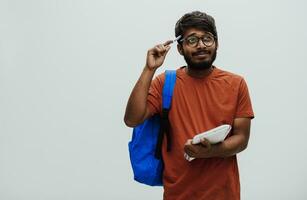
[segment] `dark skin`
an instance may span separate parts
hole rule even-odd
[[[195,48],[188,45],[184,41],[182,44],[178,44],[177,47],[178,52],[182,55],[186,55],[191,58],[194,63],[198,63],[204,61],[208,61],[212,59],[214,53],[218,48],[218,43],[216,42],[211,46],[209,47],[205,46],[200,40]],[[187,66],[186,71],[188,75],[193,77],[196,78],[203,78],[209,74],[212,70],[212,68],[200,70],[193,70],[191,67]],[[194,28],[190,28],[184,33],[182,38],[186,38],[190,36],[196,36],[200,37],[206,34],[206,32]],[[208,53],[207,54],[196,56],[195,53],[200,51],[205,51]]]
[[[167,54],[170,49],[171,40],[161,44],[159,44],[148,50],[147,54],[146,63],[141,75],[134,88],[133,89],[128,101],[124,120],[127,126],[134,127],[141,123],[146,119],[150,117],[149,109],[147,103],[147,97],[150,84],[155,72],[163,63]],[[233,134],[224,141],[218,144],[212,145],[205,139],[199,144],[193,144],[191,139],[187,140],[183,150],[191,157],[199,158],[222,157],[226,157],[234,155],[242,151],[247,147],[250,134],[250,129],[251,119],[242,117],[234,119],[232,130]],[[212,59],[213,52],[219,47],[217,43],[210,47],[207,47],[200,41],[196,47],[189,47],[184,41],[182,45],[178,44],[177,49],[180,54],[190,56],[193,62],[199,62]],[[194,70],[187,66],[186,71],[188,75],[197,78],[201,78],[207,76],[213,68],[198,70]],[[200,37],[204,35],[204,31],[190,27],[183,35],[184,38],[192,34],[196,35]],[[195,56],[195,53],[201,50],[205,50],[209,53]]]
[[[156,71],[163,63],[167,54],[171,47],[170,44],[174,42],[171,40],[169,40],[164,43],[157,45],[147,51],[146,63],[141,74],[130,95],[127,105],[124,120],[125,124],[130,127],[134,127],[141,123],[145,120],[150,117],[150,113],[149,108],[147,104],[147,97],[150,85],[153,77]]]
[[[188,154],[191,157],[200,158],[223,157],[227,157],[232,156],[242,151],[247,147],[250,134],[251,119],[242,117],[243,118],[235,118],[232,127],[232,135],[222,142],[217,144],[211,145],[207,139],[203,139],[200,144],[192,144],[192,139],[188,139],[184,147],[184,152]],[[194,62],[200,62],[207,59],[207,60],[211,59],[214,51],[219,47],[217,43],[207,48],[200,40],[196,47],[191,47],[184,42],[183,41],[182,45],[178,44],[177,47],[178,51],[181,55],[185,54],[191,57]],[[187,66],[187,74],[193,77],[198,78],[202,78],[208,75],[212,69],[212,68],[201,70],[193,70]],[[191,35],[202,36],[206,33],[200,29],[191,28],[184,32],[183,38],[190,36]],[[211,53],[201,56],[193,56],[196,51],[204,50]]]
[[[234,133],[224,141],[217,144],[211,145],[207,139],[203,139],[200,144],[192,144],[192,139],[188,139],[184,147],[184,151],[191,157],[200,158],[223,157],[227,157],[232,156],[242,151],[247,147],[250,134],[250,130],[251,118],[235,118],[232,129]]]

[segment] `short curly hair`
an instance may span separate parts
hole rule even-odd
[[[217,32],[215,24],[215,21],[213,17],[203,12],[197,11],[192,11],[194,12],[187,13],[182,16],[177,22],[175,26],[175,36],[178,37],[179,35],[183,35],[186,30],[190,28],[195,28],[203,30],[212,33],[215,37],[216,42],[218,39]]]

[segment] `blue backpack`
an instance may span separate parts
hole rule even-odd
[[[167,151],[170,151],[171,142],[169,133],[170,129],[170,124],[168,118],[168,114],[170,109],[173,92],[176,80],[176,70],[165,70],[165,82],[163,87],[162,98],[162,116],[157,114],[146,120],[141,124],[135,127],[133,130],[132,140],[128,143],[130,159],[134,175],[134,180],[147,185],[154,186],[162,186],[163,184],[162,178],[163,172],[163,164],[162,153],[161,151],[164,133],[166,134],[167,140]]]

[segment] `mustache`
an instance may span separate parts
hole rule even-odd
[[[207,50],[201,50],[197,51],[193,53],[192,52],[192,56],[193,56],[201,54],[211,54],[211,51]]]

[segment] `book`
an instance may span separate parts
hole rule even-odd
[[[231,130],[231,125],[225,124],[223,125],[222,125],[204,132],[198,134],[194,136],[192,140],[192,144],[199,144],[203,138],[207,139],[211,144],[215,144],[224,141],[226,137]],[[191,157],[185,153],[184,152],[184,157],[189,161],[191,161],[195,159],[196,158]]]

